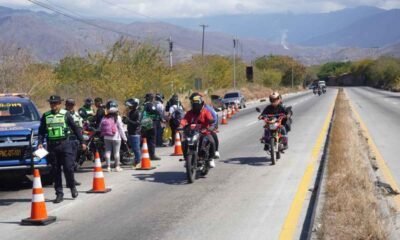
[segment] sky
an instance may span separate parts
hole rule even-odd
[[[156,18],[194,17],[198,17],[214,15],[237,14],[268,13],[286,12],[301,13],[318,13],[335,11],[350,7],[365,6],[372,6],[387,9],[400,8],[400,0],[296,0],[36,0],[45,3],[50,4],[64,8],[87,17],[92,17],[105,18],[118,16],[122,18],[142,18],[146,16]],[[26,8],[34,10],[43,10],[26,0],[0,0],[0,6],[16,8]]]

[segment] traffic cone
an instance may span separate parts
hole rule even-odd
[[[174,154],[173,152],[172,156],[182,156],[183,154],[181,141],[180,136],[180,135],[177,131],[175,139],[175,145]]]
[[[100,156],[98,152],[96,152],[95,157],[95,163],[93,171],[94,175],[93,176],[93,185],[92,190],[87,191],[87,193],[106,193],[111,191],[111,188],[106,188],[105,185],[104,175],[102,169],[101,163]]]
[[[136,169],[137,170],[151,170],[156,168],[151,166],[151,162],[148,150],[147,142],[146,138],[143,138],[142,155],[141,163],[141,167]]]
[[[234,115],[236,113],[235,109],[235,105],[233,105],[232,108],[232,115]]]
[[[227,112],[227,118],[230,119],[232,118],[231,111],[230,107],[228,107]]]
[[[31,216],[30,218],[22,219],[21,221],[21,225],[47,225],[56,221],[56,217],[52,216],[48,216],[47,213],[44,195],[44,190],[43,192],[41,181],[40,174],[38,169],[34,169],[33,189],[32,194]]]
[[[226,116],[226,111],[225,109],[222,113],[221,125],[225,125],[228,124]]]

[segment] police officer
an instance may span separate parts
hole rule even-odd
[[[69,112],[61,108],[62,100],[60,96],[52,95],[48,100],[51,110],[43,114],[40,124],[39,131],[39,148],[43,148],[43,142],[46,136],[47,142],[47,148],[49,152],[49,158],[52,165],[52,171],[54,175],[56,196],[54,203],[59,203],[63,201],[63,191],[61,171],[62,167],[67,182],[67,186],[71,189],[71,194],[74,199],[78,196],[78,192],[75,186],[74,175],[74,156],[73,145],[69,138],[71,134],[71,130],[80,142],[84,151],[86,146],[83,142],[82,135]]]
[[[83,128],[83,119],[78,112],[75,111],[75,100],[71,98],[67,98],[65,102],[65,109],[69,112],[73,119],[75,124],[79,129],[79,130],[82,134]],[[75,163],[75,168],[76,170],[79,166],[80,162],[80,158],[83,152],[81,151],[79,147],[80,143],[76,136],[72,135],[74,136],[70,136],[70,140],[71,140],[73,144],[76,162]],[[77,186],[81,185],[79,182],[75,181],[75,185]]]

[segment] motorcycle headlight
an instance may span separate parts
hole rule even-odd
[[[276,130],[278,128],[279,124],[277,123],[273,123],[269,125],[269,129],[272,130]]]

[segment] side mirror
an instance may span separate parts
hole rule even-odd
[[[256,111],[260,113],[262,111],[257,107],[256,106]]]

